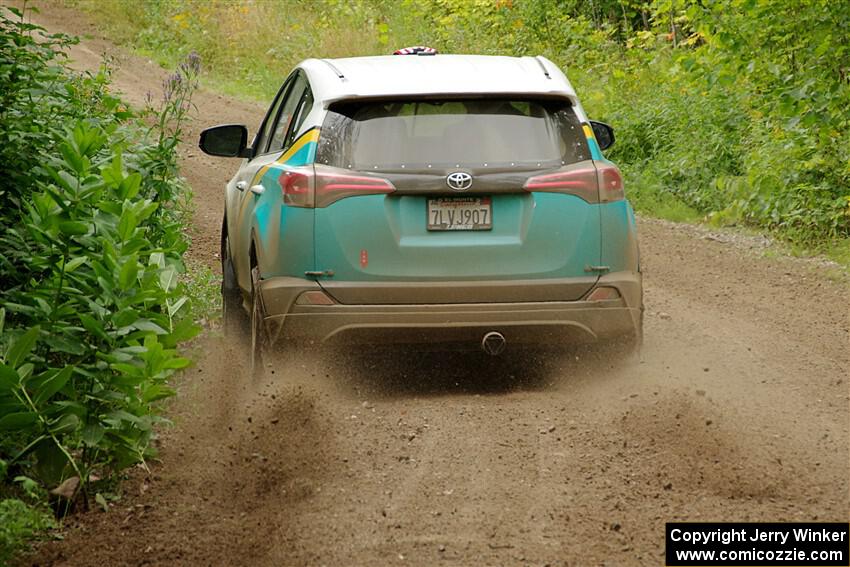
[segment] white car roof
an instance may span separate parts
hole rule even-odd
[[[577,106],[575,91],[566,77],[552,62],[543,57],[516,57],[473,55],[439,55],[403,55],[326,59],[307,59],[297,66],[306,72],[316,101],[320,101],[326,109],[331,102],[346,99],[420,95],[519,94],[554,96],[568,98]]]

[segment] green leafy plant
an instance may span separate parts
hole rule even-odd
[[[0,81],[3,103],[0,115],[0,277],[4,284],[0,310],[0,480],[19,479],[19,491],[35,494],[36,487],[53,487],[73,476],[79,480],[77,492],[88,506],[90,482],[95,473],[102,478],[152,457],[154,426],[162,421],[157,402],[174,394],[168,380],[189,362],[176,348],[198,331],[190,316],[189,299],[179,276],[185,270],[181,258],[188,244],[181,228],[185,213],[181,205],[188,190],[178,173],[176,149],[200,69],[198,57],[190,57],[167,82],[163,100],[136,115],[108,91],[108,68],[97,74],[75,74],[64,66],[62,51],[73,40],[50,34],[24,21],[21,13],[11,9],[12,16],[0,12]]]

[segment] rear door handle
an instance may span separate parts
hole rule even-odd
[[[261,195],[264,191],[264,186],[260,184],[259,184],[252,186],[249,190],[256,195]]]
[[[248,185],[246,181],[238,181],[235,185],[236,189],[240,191],[244,191],[247,187]]]

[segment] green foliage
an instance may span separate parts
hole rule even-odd
[[[24,548],[28,541],[32,539],[45,530],[55,527],[55,523],[51,514],[41,505],[30,505],[18,499],[0,499],[0,564],[4,564],[12,558],[14,554]]]
[[[176,146],[200,68],[196,57],[188,59],[166,83],[162,104],[137,116],[108,92],[108,69],[96,74],[75,75],[63,65],[62,51],[71,41],[65,36],[47,35],[38,27],[24,23],[20,13],[12,10],[15,19],[0,13],[0,226],[0,281],[4,282],[0,310],[0,463],[0,481],[13,477],[25,493],[52,486],[71,476],[80,477],[84,499],[93,470],[103,477],[151,457],[153,428],[160,420],[156,402],[173,394],[167,383],[174,372],[190,363],[177,352],[177,345],[196,334],[184,287],[178,280],[187,243],[182,230],[183,214],[179,204],[187,190],[177,172]]]
[[[748,224],[769,228],[796,242],[824,245],[850,233],[848,146],[850,131],[845,109],[850,96],[848,48],[834,39],[850,28],[849,13],[832,10],[827,2],[790,3],[783,0],[757,2],[733,0],[709,4],[706,9],[694,2],[683,3],[680,21],[692,34],[679,49],[626,50],[629,64],[643,64],[649,73],[631,67],[621,73],[615,68],[607,88],[607,113],[618,127],[619,144],[611,155],[633,171],[637,165],[645,176],[649,170],[664,189],[719,224]]]
[[[218,317],[221,312],[221,277],[212,271],[208,265],[190,265],[184,278],[191,311],[191,319],[202,324]]]
[[[721,0],[709,3],[696,0],[435,0],[429,3],[412,0],[291,0],[285,3],[211,3],[198,0],[166,0],[115,5],[79,0],[118,38],[133,42],[136,47],[170,61],[195,48],[210,62],[210,78],[226,91],[270,100],[286,72],[302,58],[384,54],[404,45],[429,44],[445,52],[547,56],[567,70],[591,116],[614,124],[618,140],[610,155],[624,170],[631,198],[639,209],[677,219],[705,216],[717,224],[748,224],[772,230],[798,243],[821,246],[850,234],[850,123],[846,110],[850,95],[850,13],[825,0]]]

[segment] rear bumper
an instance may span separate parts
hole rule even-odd
[[[543,301],[496,303],[327,305],[298,305],[295,301],[302,292],[322,289],[314,282],[297,278],[275,278],[263,281],[261,287],[267,326],[273,341],[309,341],[327,343],[435,343],[480,342],[482,336],[489,331],[499,331],[512,343],[552,344],[567,341],[583,342],[639,334],[641,330],[642,288],[640,273],[622,272],[601,276],[595,287],[606,286],[617,288],[621,298],[599,301]]]

